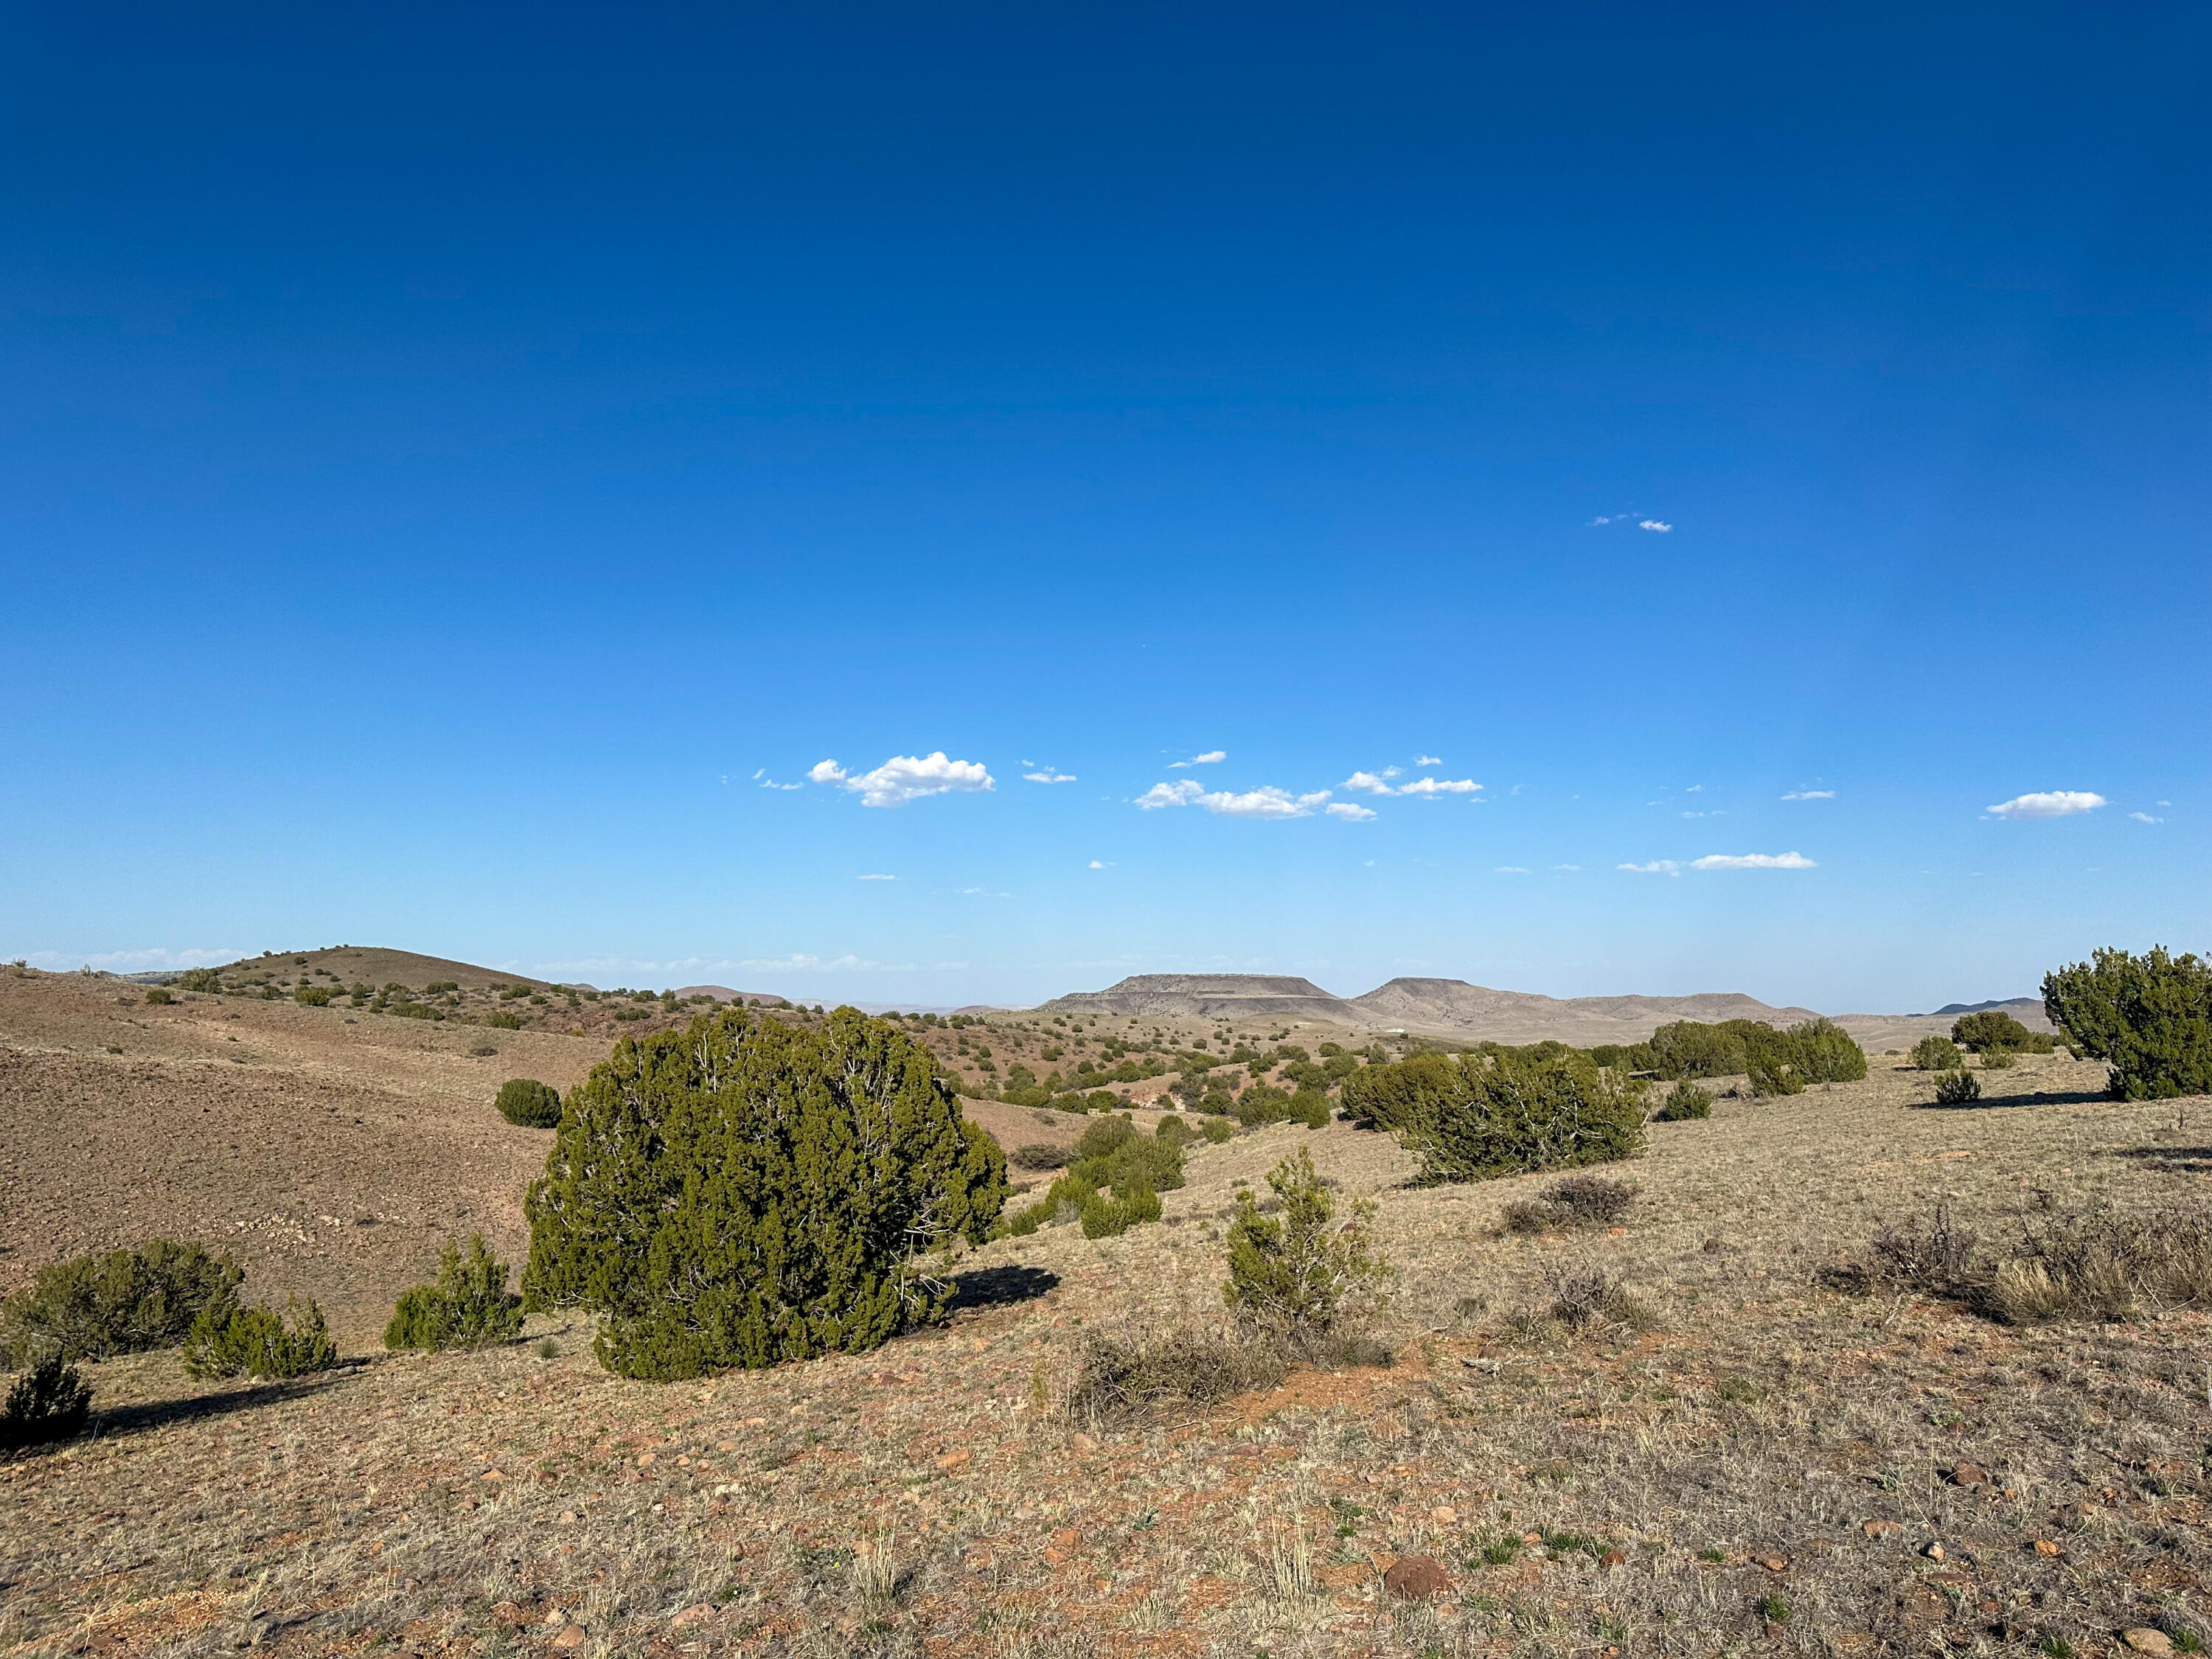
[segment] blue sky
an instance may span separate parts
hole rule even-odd
[[[0,953],[135,969],[339,940],[399,945],[605,984],[719,981],[835,1001],[1025,1000],[1147,969],[1297,971],[1346,994],[1417,973],[1565,994],[1736,989],[1841,1012],[2014,994],[2100,944],[2207,945],[2212,464],[2212,19],[2195,8],[1154,7],[46,9],[19,14],[0,103],[0,505],[9,714],[0,726]]]

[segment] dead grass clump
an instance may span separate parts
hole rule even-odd
[[[1014,1148],[1008,1160],[1017,1168],[1027,1170],[1043,1170],[1060,1168],[1068,1161],[1068,1152],[1051,1143],[1029,1143]]]
[[[1536,1336],[1553,1327],[1574,1335],[1599,1333],[1622,1334],[1650,1329],[1656,1320],[1647,1303],[1629,1290],[1623,1280],[1591,1262],[1554,1265],[1546,1270],[1545,1281],[1549,1300],[1540,1308],[1518,1313],[1511,1322],[1520,1335]]]
[[[1931,1219],[1923,1223],[1916,1216],[1899,1227],[1882,1226],[1870,1242],[1874,1275],[1887,1282],[1936,1295],[1957,1295],[1977,1278],[1976,1260],[1977,1235],[1955,1224],[1948,1205],[1938,1204]]]
[[[1180,1327],[1158,1336],[1095,1334],[1086,1340],[1079,1355],[1078,1375],[1062,1405],[1067,1417],[1090,1426],[1109,1426],[1151,1420],[1194,1407],[1211,1407],[1250,1389],[1273,1385],[1282,1378],[1285,1364],[1274,1344],[1247,1336],[1191,1327]]]
[[[1503,1215],[1507,1231],[1528,1234],[1610,1226],[1623,1218],[1632,1206],[1638,1190],[1635,1185],[1588,1173],[1568,1176],[1548,1188],[1540,1200],[1522,1200],[1509,1206]]]
[[[2136,1317],[2142,1310],[2212,1303],[2212,1209],[2203,1207],[2130,1216],[2102,1206],[2081,1212],[2061,1212],[2046,1195],[2024,1220],[2021,1249],[1997,1265],[1985,1288],[1987,1311],[2008,1324],[2027,1324],[2071,1320],[2119,1321]]]

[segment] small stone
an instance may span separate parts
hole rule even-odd
[[[723,1452],[730,1452],[738,1449],[738,1443],[733,1440],[726,1439],[717,1442],[717,1450]]]
[[[1963,1487],[1977,1487],[1987,1485],[1990,1478],[1985,1469],[1972,1462],[1961,1462],[1954,1466],[1951,1472],[1951,1478],[1954,1484]]]
[[[936,1460],[936,1467],[941,1470],[950,1470],[957,1468],[970,1461],[973,1455],[971,1449],[957,1448],[940,1455]]]
[[[560,1524],[567,1525],[574,1524],[579,1517],[574,1510],[564,1510],[560,1513],[558,1519]]]
[[[1600,1559],[1600,1567],[1606,1569],[1620,1568],[1626,1565],[1626,1558],[1623,1552],[1617,1549],[1606,1552]]]
[[[507,1479],[503,1473],[495,1468],[486,1470],[480,1478],[483,1481],[492,1482],[503,1482]]]
[[[2136,1627],[2123,1631],[2121,1639],[2127,1647],[2136,1651],[2157,1656],[2171,1655],[2174,1650],[2172,1638],[2162,1631],[2148,1627]]]
[[[545,1616],[544,1622],[547,1628],[557,1630],[568,1625],[568,1616],[563,1609],[556,1607],[549,1610]]]
[[[1431,1510],[1431,1518],[1436,1525],[1448,1527],[1455,1524],[1458,1517],[1456,1510],[1449,1505],[1437,1505]]]
[[[580,1648],[586,1639],[586,1633],[581,1626],[573,1624],[567,1626],[553,1638],[550,1645],[555,1649],[570,1650]]]
[[[1078,1529],[1071,1527],[1060,1529],[1051,1535],[1051,1546],[1064,1552],[1072,1551],[1078,1547],[1081,1540],[1081,1534]]]
[[[1869,1520],[1863,1523],[1862,1530],[1865,1536],[1870,1539],[1879,1539],[1897,1534],[1902,1531],[1901,1524],[1893,1521],[1876,1518]]]
[[[520,1627],[530,1622],[529,1616],[517,1603],[510,1600],[495,1604],[490,1613],[494,1622],[502,1626],[511,1628]]]
[[[1391,1593],[1405,1600],[1420,1600],[1449,1591],[1455,1581],[1446,1569],[1433,1559],[1420,1555],[1406,1555],[1398,1557],[1384,1574],[1384,1585]]]
[[[2054,1540],[2035,1540],[2033,1546],[2034,1552],[2039,1555],[2055,1558],[2062,1553],[2061,1547]]]
[[[640,1468],[650,1467],[656,1462],[656,1454],[649,1450],[641,1453],[638,1455],[637,1463]]]
[[[1095,1438],[1086,1433],[1078,1432],[1071,1437],[1070,1443],[1073,1449],[1081,1454],[1088,1454],[1097,1450],[1098,1443]]]
[[[710,1604],[700,1603],[688,1607],[679,1611],[672,1618],[669,1627],[672,1632],[680,1632],[710,1620],[714,1615],[714,1608]]]
[[[1932,1561],[1942,1562],[1946,1559],[1946,1553],[1942,1545],[1939,1542],[1931,1542],[1923,1547],[1922,1553]]]
[[[1778,1554],[1770,1554],[1753,1558],[1759,1565],[1770,1572],[1779,1573],[1784,1571],[1788,1565],[1787,1559]]]

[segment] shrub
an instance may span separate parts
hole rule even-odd
[[[1180,1147],[1187,1146],[1200,1139],[1199,1132],[1182,1117],[1171,1115],[1162,1117],[1156,1127],[1156,1139],[1170,1142]]]
[[[1066,1416],[1092,1429],[1156,1419],[1168,1413],[1217,1404],[1249,1389],[1271,1386],[1280,1380],[1285,1367],[1272,1346],[1247,1333],[1235,1335],[1185,1327],[1157,1337],[1094,1334],[1086,1339],[1079,1356],[1077,1376],[1062,1405]]]
[[[14,1384],[0,1408],[0,1452],[70,1437],[82,1430],[88,1418],[93,1390],[78,1371],[58,1353],[51,1353],[29,1368]]]
[[[2081,1055],[2109,1060],[2108,1092],[2116,1098],[2140,1100],[2212,1092],[2212,965],[2191,954],[2173,957],[2161,945],[2140,957],[2116,949],[2097,951],[2092,963],[2076,963],[2046,975],[2043,987],[2046,1012]]]
[[[1955,1224],[1948,1205],[1939,1204],[1929,1223],[1914,1218],[1898,1228],[1885,1225],[1874,1235],[1870,1247],[1875,1277],[1921,1291],[1939,1295],[1954,1295],[1975,1279],[1977,1235]]]
[[[1980,1101],[1982,1091],[1980,1083],[1974,1075],[1962,1069],[1942,1073],[1937,1080],[1934,1102],[1940,1106],[1964,1106]]]
[[[923,1255],[957,1237],[982,1243],[1006,1200],[1005,1156],[981,1127],[964,1120],[928,1048],[900,1029],[846,1007],[802,1027],[732,1006],[639,1038],[625,1038],[571,1095],[544,1176],[529,1189],[532,1254],[523,1287],[528,1305],[593,1308],[606,1314],[596,1346],[603,1364],[628,1376],[666,1379],[841,1351],[857,1353],[943,1316],[951,1289],[922,1270]]]
[[[1031,1143],[1017,1147],[1009,1156],[1009,1162],[1013,1167],[1028,1170],[1040,1170],[1059,1168],[1067,1160],[1067,1154],[1060,1147],[1049,1143]]]
[[[222,989],[219,970],[210,968],[187,969],[175,977],[174,983],[178,988],[195,993],[216,993]]]
[[[0,1366],[18,1370],[49,1351],[69,1361],[172,1346],[184,1340],[202,1309],[230,1297],[245,1275],[229,1255],[213,1256],[203,1246],[157,1239],[136,1250],[117,1250],[55,1263],[41,1270],[32,1285],[0,1303]]]
[[[492,1254],[481,1233],[471,1234],[466,1255],[450,1240],[441,1250],[439,1278],[434,1284],[414,1286],[402,1294],[382,1339],[386,1349],[435,1351],[482,1347],[512,1340],[521,1333],[522,1317],[520,1297],[506,1291],[509,1268]]]
[[[538,1080],[517,1078],[503,1084],[495,1101],[495,1109],[509,1123],[549,1129],[559,1126],[563,1107],[559,1091]]]
[[[520,1016],[510,1012],[501,1010],[492,1012],[485,1015],[483,1023],[487,1028],[512,1030],[522,1029]],[[629,1017],[628,1011],[617,1011],[617,1018]]]
[[[184,1346],[184,1364],[197,1378],[218,1378],[244,1375],[258,1379],[288,1379],[332,1368],[337,1357],[322,1310],[311,1298],[303,1304],[295,1297],[289,1302],[288,1318],[266,1307],[243,1307],[228,1299],[204,1309],[196,1319]]]
[[[1230,1120],[1218,1116],[1207,1116],[1200,1125],[1200,1134],[1207,1145],[1221,1145],[1234,1138],[1236,1131]]]
[[[164,987],[155,987],[148,988],[144,994],[144,1000],[147,1004],[155,1006],[170,1006],[173,1000],[171,992]]]
[[[1279,1214],[1263,1214],[1249,1188],[1237,1194],[1237,1212],[1229,1230],[1227,1303],[1242,1318],[1261,1328],[1281,1333],[1327,1332],[1359,1297],[1371,1291],[1389,1273],[1389,1266],[1370,1251],[1370,1229],[1376,1207],[1370,1200],[1354,1200],[1346,1218],[1338,1222],[1334,1197],[1316,1175],[1309,1152],[1301,1148],[1295,1160],[1284,1160],[1266,1177],[1281,1206]]]
[[[1621,1280],[1595,1265],[1586,1263],[1577,1266],[1555,1264],[1545,1272],[1550,1299],[1544,1311],[1549,1318],[1576,1334],[1597,1327],[1624,1332],[1647,1329],[1652,1322],[1650,1312]]]
[[[1644,1044],[1636,1045],[1626,1057],[1631,1070],[1655,1070],[1663,1079],[1676,1080],[1730,1075],[1746,1071],[1745,1045],[1741,1028],[1751,1025],[1753,1022],[1730,1022],[1721,1025],[1681,1020],[1659,1027]]]
[[[1631,1206],[1638,1190],[1633,1185],[1589,1174],[1577,1174],[1555,1183],[1537,1200],[1522,1200],[1509,1206],[1503,1217],[1509,1232],[1535,1233],[1609,1225],[1624,1217]]]
[[[1713,1097],[1710,1091],[1685,1079],[1677,1083],[1655,1115],[1656,1121],[1674,1121],[1709,1119],[1712,1113]]]
[[[334,993],[330,988],[303,985],[295,989],[294,999],[301,1006],[318,1007],[328,1006],[332,1002]]]
[[[1448,1057],[1429,1054],[1359,1072],[1345,1084],[1346,1105],[1355,1117],[1391,1130],[1422,1162],[1420,1178],[1428,1182],[1468,1180],[1553,1168],[1575,1167],[1633,1156],[1644,1147],[1643,1085],[1599,1067],[1584,1054],[1571,1050],[1537,1059],[1505,1051]]]
[[[2212,1304],[2212,1211],[2201,1207],[2134,1217],[2101,1206],[2080,1213],[2060,1213],[2045,1195],[2025,1219],[2020,1249],[1996,1267],[1988,1289],[1988,1310],[2007,1323],[2021,1324],[2075,1319],[2115,1321],[2134,1317],[2146,1303],[2154,1307]]]
[[[1823,1017],[1787,1029],[1780,1035],[1790,1051],[1793,1064],[1807,1083],[1832,1083],[1863,1080],[1869,1075],[1866,1054],[1842,1027]]]
[[[1951,1035],[1953,1042],[1975,1051],[1992,1048],[2017,1051],[2027,1048],[2033,1035],[2010,1013],[1996,1010],[1985,1010],[1964,1016],[1954,1022]]]
[[[1922,1071],[1946,1071],[1958,1068],[1963,1065],[1963,1057],[1954,1041],[1939,1036],[1931,1035],[1917,1042],[1910,1053],[1912,1064]]]
[[[2010,1069],[2017,1064],[2015,1054],[2011,1049],[1994,1046],[1985,1046],[1981,1052],[1983,1068],[1986,1070]]]

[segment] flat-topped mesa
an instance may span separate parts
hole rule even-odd
[[[1291,975],[1160,974],[1133,975],[1102,991],[1067,994],[1039,1005],[1039,1012],[1085,1012],[1139,1017],[1213,1018],[1292,1018],[1358,1028],[1375,1023],[1364,1011],[1302,977]]]
[[[1675,997],[1631,995],[1565,999],[1486,988],[1452,979],[1401,977],[1349,1001],[1370,1023],[1451,1035],[1462,1039],[1522,1043],[1553,1038],[1580,1046],[1641,1042],[1661,1024],[1685,1019],[1710,1024],[1733,1018],[1760,1020],[1779,1026],[1815,1018],[1813,1011],[1795,1006],[1778,1008],[1742,994],[1711,993]]]

